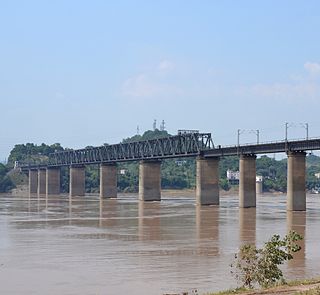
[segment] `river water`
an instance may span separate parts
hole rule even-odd
[[[238,196],[223,196],[219,207],[215,206],[203,207],[195,206],[194,196],[185,196],[177,195],[164,195],[161,202],[142,203],[137,200],[137,195],[119,194],[118,199],[100,200],[98,196],[75,197],[71,200],[65,195],[49,197],[1,195],[0,200],[0,294],[55,294],[156,295],[186,291],[190,292],[195,289],[200,293],[235,287],[237,283],[230,274],[230,264],[235,253],[241,244],[251,242],[260,246],[275,233],[283,235],[292,228],[302,234],[305,238],[301,245],[302,249],[295,258],[284,266],[285,276],[289,278],[320,276],[320,195],[307,195],[307,212],[286,212],[285,196],[264,195],[257,198],[257,209],[238,209]]]

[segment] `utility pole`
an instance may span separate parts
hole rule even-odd
[[[305,129],[306,131],[306,140],[310,139],[309,138],[309,125],[308,123],[304,123],[296,124],[285,122],[285,139],[286,143],[288,140],[288,131],[289,127],[299,127],[299,126]]]
[[[237,131],[237,144],[238,148],[240,144],[240,134],[241,130],[239,128]]]
[[[237,132],[237,144],[239,148],[240,142],[240,136],[241,134],[246,132],[248,133],[252,133],[256,134],[257,142],[258,145],[260,140],[259,138],[260,136],[260,131],[258,129],[254,130],[253,129],[251,130],[244,130],[238,129]]]
[[[300,123],[300,124],[306,131],[306,140],[310,139],[309,138],[309,124],[307,123]]]

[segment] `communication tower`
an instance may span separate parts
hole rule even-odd
[[[160,131],[164,131],[165,129],[165,122],[163,119],[162,122],[160,126]]]
[[[156,124],[157,120],[155,119],[154,118],[153,127],[153,131],[157,130],[156,129]]]

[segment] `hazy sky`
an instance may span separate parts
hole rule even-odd
[[[289,138],[305,137],[306,131],[301,123],[309,123],[309,135],[315,137],[320,135],[320,1],[254,1],[174,1],[120,1],[64,1],[0,0],[0,99],[1,103],[0,160],[6,159],[14,144],[30,142],[51,144],[57,142],[66,147],[75,148],[106,143],[115,143],[134,134],[138,124],[141,132],[152,128],[153,120],[165,120],[167,129],[172,134],[178,129],[198,129],[204,132],[212,132],[215,144],[233,144],[237,142],[237,129],[246,130],[259,129],[261,141],[284,139],[286,121],[294,124],[288,130]],[[239,137],[242,143],[255,141],[255,134],[246,132]]]

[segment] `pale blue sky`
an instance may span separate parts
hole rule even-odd
[[[190,128],[212,133],[216,144],[232,144],[237,142],[237,129],[259,129],[261,141],[284,139],[284,122],[294,122],[297,127],[289,127],[289,138],[305,137],[305,130],[298,124],[309,122],[310,136],[320,136],[320,120],[319,116],[320,98],[320,1],[156,1],[29,1],[0,0],[0,94],[2,121],[0,132],[0,161],[7,157],[14,144],[30,142],[51,144],[57,142],[72,148],[118,142],[123,138],[134,135],[138,124],[141,132],[152,128],[153,119],[165,120],[168,132],[173,133],[182,128]],[[254,134],[243,133],[240,142],[254,142]]]

